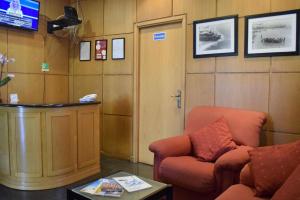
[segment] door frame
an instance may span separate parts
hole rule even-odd
[[[139,162],[139,123],[140,99],[139,100],[140,94],[140,65],[139,67],[140,57],[139,53],[140,51],[140,30],[144,28],[170,24],[177,23],[181,23],[183,30],[182,38],[184,51],[183,58],[184,68],[186,72],[186,27],[187,29],[186,14],[164,18],[136,23],[134,25],[134,60],[133,83],[133,133],[132,142],[133,144],[132,149],[132,153],[131,162]],[[185,105],[182,106],[183,113],[185,109]],[[183,77],[186,77],[185,73]]]

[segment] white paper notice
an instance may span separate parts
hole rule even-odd
[[[113,48],[112,55],[112,59],[124,59],[125,57],[124,47],[125,39],[123,38],[119,38],[121,39],[113,39],[112,42],[112,50]]]
[[[90,50],[91,52],[91,43],[89,42],[81,42],[80,45],[80,60],[83,61],[87,61],[91,59],[90,57],[91,53]]]

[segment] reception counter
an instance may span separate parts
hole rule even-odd
[[[49,104],[41,105],[35,104],[29,105],[17,104],[0,104],[0,184],[16,189],[27,190],[35,190],[55,188],[69,184],[100,172],[99,121],[99,107],[100,101],[93,103],[55,104]]]

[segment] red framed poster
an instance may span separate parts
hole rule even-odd
[[[95,60],[107,60],[107,40],[96,40],[95,43]]]

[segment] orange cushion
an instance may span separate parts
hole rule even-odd
[[[285,182],[280,188],[281,189],[277,190],[271,200],[285,200],[283,199],[292,200],[300,200],[300,165],[298,165],[298,166],[288,178]]]
[[[194,132],[201,128],[202,128],[215,121],[223,116],[226,120],[230,128],[232,135],[233,139],[238,145],[255,146],[259,146],[259,140],[261,129],[266,121],[266,115],[265,113],[246,110],[220,107],[204,106],[198,106],[193,108],[191,112],[187,115],[185,134],[189,134]]]
[[[160,166],[159,171],[160,178],[162,182],[173,184],[171,185],[177,186],[193,191],[203,193],[210,193],[214,192],[215,188],[214,167],[214,163],[202,162],[198,161],[195,157],[189,156],[182,156],[180,157],[169,157],[163,160]]]
[[[293,143],[287,144],[270,146],[266,147],[260,147],[253,150],[249,152],[251,161],[250,164],[250,169],[254,179],[254,183],[256,191],[256,196],[262,196],[271,197],[281,186],[293,171],[300,163],[300,141],[298,141]]]
[[[227,152],[236,148],[237,147],[235,143],[233,141],[231,133],[227,124],[226,120],[223,117],[203,128],[201,128],[195,132],[189,135],[191,139],[192,144],[194,153],[201,161],[214,161],[223,154]]]

